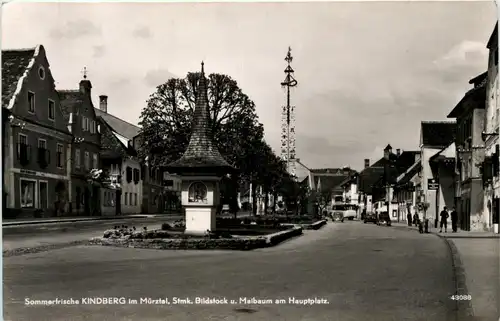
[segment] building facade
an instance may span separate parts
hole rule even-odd
[[[139,135],[140,128],[108,113],[108,97],[102,94],[99,98],[99,108],[94,109],[98,119],[101,137],[101,157],[102,169],[108,173],[116,182],[115,186],[119,186],[118,189],[106,191],[109,195],[104,197],[102,206],[104,212],[110,212],[115,211],[118,215],[123,214],[137,214],[142,212],[143,192],[142,167],[134,145],[134,138]]]
[[[460,181],[455,185],[458,187],[457,196],[460,200],[457,206],[460,219],[460,228],[464,230],[483,230],[487,221],[483,214],[484,208],[484,198],[483,181],[481,172],[485,154],[484,143],[482,136],[484,130],[487,72],[482,74],[469,81],[474,87],[468,91],[447,117],[452,118],[456,118],[457,126],[457,133],[455,141],[458,153],[457,164],[457,179]]]
[[[443,206],[452,206],[447,197],[448,205],[444,202],[439,202],[440,197],[439,193],[450,194],[443,189],[452,189],[454,192],[454,185],[445,184],[447,180],[442,180],[443,185],[439,185],[439,169],[431,160],[432,157],[448,148],[455,141],[456,133],[456,122],[452,121],[422,121],[420,133],[421,165],[421,191],[419,197],[419,203],[428,205],[424,215],[432,225],[436,226],[439,213]]]
[[[500,217],[500,176],[499,165],[500,161],[499,134],[499,124],[500,110],[498,101],[499,97],[498,63],[499,59],[498,44],[498,24],[497,24],[488,42],[487,47],[489,51],[486,91],[485,115],[485,122],[484,131],[482,134],[485,145],[486,166],[482,166],[485,175],[484,186],[483,215],[486,229],[495,229],[498,234],[498,225]],[[488,175],[488,168],[491,168],[490,175]]]
[[[420,189],[419,178],[421,171],[421,166],[420,155],[418,155],[413,165],[398,176],[394,189],[394,197],[398,205],[398,221],[407,221],[407,215],[410,214],[413,220],[414,214],[418,214],[417,203],[417,194]]]
[[[2,51],[2,108],[6,108],[10,114],[9,120],[6,124],[4,145],[4,186],[6,205],[6,209],[18,209],[4,211],[4,216],[16,217],[23,216],[31,217],[36,216],[58,216],[66,214],[69,208],[68,189],[70,179],[67,161],[67,151],[72,140],[72,136],[68,129],[60,104],[59,96],[56,90],[44,47],[40,45],[33,49],[10,50]]]
[[[89,174],[92,169],[100,169],[100,135],[97,120],[92,101],[91,94],[92,84],[86,77],[79,83],[79,89],[73,90],[58,90],[61,103],[62,110],[73,138],[67,152],[68,158],[68,167],[70,178],[68,192],[68,198],[70,202],[69,212],[74,215],[83,215],[85,216],[101,214],[101,185],[89,180]]]

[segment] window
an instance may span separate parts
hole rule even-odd
[[[140,173],[139,169],[133,169],[133,179],[135,184],[138,184],[140,177]]]
[[[84,163],[85,169],[90,169],[90,155],[88,151],[85,151],[84,158]]]
[[[20,182],[20,189],[21,187],[20,196],[20,203],[22,208],[34,208],[35,200],[35,181],[33,180],[29,180],[21,179]]]
[[[128,198],[128,194],[126,191],[124,194],[124,205],[127,205]]]
[[[54,120],[55,118],[55,102],[49,99],[48,102],[48,116],[49,120]]]
[[[63,148],[64,148],[62,144],[57,144],[57,167],[61,168],[63,167],[64,159],[63,161],[64,153]]]
[[[129,193],[129,205],[133,205],[132,201],[133,199],[133,193]]]
[[[96,132],[96,123],[93,119],[91,122],[90,130],[92,134],[95,134]]]
[[[80,168],[81,164],[81,154],[79,149],[76,149],[75,152],[75,166],[76,168]]]
[[[47,147],[47,143],[45,139],[38,139],[38,162],[41,168],[46,168],[49,162],[49,157]]]
[[[38,148],[43,149],[47,149],[47,144],[46,140],[42,139],[38,139]]]
[[[126,169],[126,180],[129,184],[131,182],[133,178],[132,175],[133,175],[132,172],[132,168],[127,166]]]
[[[87,118],[85,118],[86,121],[85,130],[88,131],[90,130],[90,120]]]
[[[23,134],[19,134],[18,139],[17,150],[18,158],[20,161],[22,165],[27,165],[29,162],[29,153],[28,138],[27,136]]]
[[[134,205],[137,206],[137,193],[134,193]]]
[[[33,92],[28,92],[28,111],[32,113],[36,112],[35,111],[35,93]]]
[[[41,80],[44,80],[45,78],[45,71],[43,67],[41,65],[38,70],[38,74]]]
[[[95,152],[93,155],[92,166],[93,168],[97,169],[98,167],[98,156]]]
[[[87,130],[85,129],[86,121],[86,117],[84,116],[82,116],[82,131],[83,131]]]

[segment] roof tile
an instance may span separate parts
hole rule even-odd
[[[425,146],[432,146],[439,147],[443,148],[447,146],[455,140],[456,132],[456,121],[421,121],[421,133],[422,141],[421,143]]]
[[[2,106],[7,107],[15,92],[19,81],[28,67],[30,62],[34,58],[35,52],[35,47],[30,49],[12,50],[2,51]]]

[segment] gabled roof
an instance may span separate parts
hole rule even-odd
[[[488,79],[487,77],[480,79],[481,75],[477,77],[476,76],[477,80],[481,80],[480,83],[475,83],[475,87],[466,92],[464,96],[454,108],[448,115],[447,118],[455,118],[459,117],[464,114],[467,110],[476,109],[484,109],[486,105],[485,106],[486,96],[486,86]]]
[[[430,146],[443,148],[447,146],[455,140],[456,132],[456,121],[421,121],[421,144],[424,146]]]
[[[456,147],[455,143],[453,143],[448,146],[444,148],[431,157],[430,157],[429,161],[435,161],[442,160],[446,159],[455,160],[456,156]]]
[[[2,107],[10,109],[14,106],[15,100],[22,88],[23,83],[33,65],[41,47],[41,45],[34,48],[13,50],[2,50]]]
[[[420,154],[420,151],[403,151],[396,161],[396,168],[397,166],[399,172],[403,172],[405,171],[413,165]]]
[[[141,128],[137,126],[127,122],[113,115],[103,111],[97,108],[94,108],[97,117],[100,117],[119,134],[124,137],[125,137],[129,140],[133,140],[133,138],[137,136],[140,132]]]
[[[422,166],[421,161],[419,158],[407,171],[398,177],[397,182],[398,185],[403,185],[408,183],[417,173],[421,171]]]
[[[84,96],[83,95],[79,90],[57,90],[59,97],[62,111],[66,121],[69,121],[69,115],[73,112],[75,107],[81,104],[83,101]]]
[[[340,185],[346,177],[344,176],[338,176],[323,175],[319,176],[314,176],[315,182],[315,186],[318,186],[318,182],[320,182],[320,186],[321,192],[326,192],[330,191],[332,192],[339,191],[343,191],[343,189]]]
[[[371,195],[372,193],[373,187],[378,180],[383,176],[384,172],[384,168],[382,167],[368,167],[361,172],[359,176],[359,190],[364,193]]]
[[[498,22],[497,22],[487,44],[487,49],[492,49],[494,43],[497,42],[498,42],[497,33],[498,35]]]
[[[113,137],[115,141],[116,141],[121,145],[121,149],[125,152],[130,156],[135,156],[137,155],[137,151],[130,145],[128,144],[129,140],[121,135],[107,122],[101,117],[97,118],[101,120],[102,125],[106,127],[109,132]],[[101,131],[102,135],[103,131]]]

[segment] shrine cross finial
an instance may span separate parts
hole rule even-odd
[[[289,62],[287,63],[290,64],[292,62],[293,58],[291,54],[291,48],[289,45],[287,56],[285,57],[285,61]]]
[[[84,67],[82,71],[83,77],[85,80],[87,78],[87,74],[88,72],[87,67]]]

